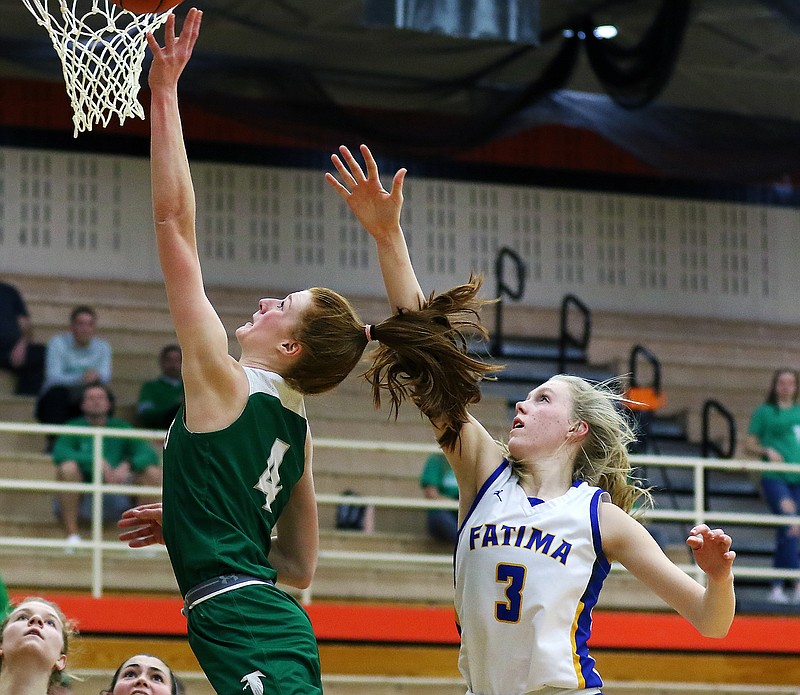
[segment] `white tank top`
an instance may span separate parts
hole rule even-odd
[[[591,631],[591,612],[611,566],[602,552],[598,511],[600,501],[611,501],[607,492],[577,481],[563,496],[548,501],[530,500],[507,462],[503,462],[482,486],[460,530],[455,555],[455,606],[461,630],[460,670],[473,695],[525,695],[529,693],[599,693],[602,682],[586,647]]]

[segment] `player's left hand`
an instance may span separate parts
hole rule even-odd
[[[120,540],[128,543],[129,547],[134,548],[146,547],[157,544],[164,544],[162,529],[162,519],[163,515],[162,502],[141,505],[125,511],[118,522],[118,528],[123,529],[131,529],[119,533]]]
[[[706,524],[700,524],[692,529],[685,543],[691,548],[696,563],[711,580],[724,580],[730,578],[732,565],[737,554],[731,550],[732,540],[722,529],[710,529]]]
[[[165,86],[170,88],[177,84],[179,78],[190,58],[198,37],[202,18],[202,11],[191,7],[184,21],[182,32],[177,36],[175,29],[176,19],[174,14],[169,15],[165,24],[164,41],[164,47],[160,46],[151,32],[146,35],[147,42],[153,54],[153,60],[149,74],[149,84],[152,89]]]
[[[381,236],[393,234],[400,224],[400,216],[403,203],[403,183],[407,170],[403,168],[399,169],[393,177],[391,191],[387,191],[382,185],[377,164],[367,145],[360,145],[360,151],[364,159],[366,173],[348,148],[344,146],[339,147],[339,155],[333,154],[331,159],[341,178],[341,182],[328,172],[325,176],[326,180],[348,205],[364,228],[379,242]]]

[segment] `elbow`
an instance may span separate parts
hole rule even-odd
[[[311,584],[315,575],[317,564],[317,558],[315,556],[306,560],[294,562],[284,567],[283,571],[279,571],[278,580],[285,584],[301,590],[307,589]]]
[[[153,217],[155,228],[157,232],[163,231],[167,232],[171,231],[176,227],[181,228],[188,224],[193,224],[194,215],[193,213],[194,209],[193,205],[182,204],[181,202],[171,200],[162,202],[154,202],[153,209]]]
[[[313,579],[314,573],[308,573],[296,578],[296,580],[292,585],[296,588],[302,590],[308,589],[311,585]]]
[[[727,636],[733,621],[734,616],[730,615],[729,619],[718,616],[716,620],[704,622],[696,625],[697,628],[701,635],[708,638],[721,639]]]
[[[293,587],[302,590],[308,589],[311,585],[315,572],[315,568],[312,568],[305,571],[297,571],[293,572],[289,575],[288,573],[278,577],[280,581]]]
[[[315,575],[317,567],[317,555],[316,552],[307,562],[303,563],[303,566],[298,574],[296,587],[300,589],[307,589],[311,584]]]
[[[705,637],[717,639],[721,639],[727,636],[730,628],[730,623],[726,626],[718,627],[707,629],[700,630],[700,634]]]

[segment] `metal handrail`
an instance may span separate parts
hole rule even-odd
[[[630,352],[629,361],[630,387],[636,387],[641,386],[638,380],[638,371],[639,357],[645,360],[651,365],[652,379],[651,387],[656,394],[661,394],[661,365],[659,360],[653,352],[641,344],[635,344]]]
[[[563,297],[560,312],[558,369],[559,373],[565,373],[567,369],[567,352],[570,345],[575,347],[585,352],[588,347],[591,333],[591,311],[583,301],[574,294],[568,294]],[[572,334],[569,326],[570,308],[573,306],[578,310],[582,319],[582,333],[579,337]]]
[[[630,460],[634,466],[650,465],[691,468],[694,472],[694,504],[691,510],[648,510],[643,517],[649,520],[716,524],[734,524],[768,526],[800,525],[800,516],[712,511],[705,508],[705,472],[711,469],[747,473],[768,471],[797,472],[797,465],[792,464],[676,456],[632,455]],[[95,466],[92,483],[74,483],[34,480],[0,479],[0,490],[57,491],[75,491],[91,493],[94,497],[91,537],[77,546],[92,550],[92,595],[99,598],[103,593],[102,554],[124,551],[126,547],[120,542],[102,540],[103,522],[100,500],[104,494],[157,495],[161,492],[158,487],[133,485],[113,485],[102,482],[102,466]],[[151,439],[164,438],[164,431],[32,424],[0,422],[0,432],[36,434],[69,433],[93,437],[95,461],[102,461],[102,441],[103,437]],[[319,554],[321,561],[376,562],[449,566],[452,562],[452,554],[441,554],[328,550],[322,549]],[[342,449],[393,452],[433,453],[439,451],[437,445],[404,442],[318,438],[314,444],[317,449]],[[457,508],[456,501],[380,496],[360,496],[357,503],[376,507],[411,509]],[[760,579],[785,578],[800,579],[800,570],[782,570],[736,564],[736,576]],[[28,537],[0,537],[0,547],[47,548],[63,548],[63,539]],[[334,494],[317,494],[319,505],[353,504],[353,496]],[[703,573],[694,564],[678,564],[681,569],[701,579]],[[625,569],[615,564],[612,569],[619,572]],[[311,591],[302,596],[310,603]]]
[[[496,293],[497,301],[495,308],[495,328],[489,350],[491,355],[502,356],[503,348],[503,300],[505,296],[514,300],[520,300],[524,294],[527,267],[521,256],[515,251],[508,247],[504,247],[499,250],[495,260]],[[510,260],[516,273],[517,288],[512,288],[505,280],[506,259]]]
[[[735,452],[737,442],[736,431],[736,424],[735,419],[731,412],[721,403],[717,400],[713,399],[709,399],[704,402],[702,410],[701,441],[701,455],[708,458],[712,453],[722,458],[732,459]],[[727,426],[728,445],[725,450],[712,441],[710,434],[710,419],[712,411],[715,411],[724,419]]]

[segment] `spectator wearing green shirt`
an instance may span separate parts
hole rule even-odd
[[[9,598],[6,587],[0,577],[0,620],[2,620],[8,613],[10,611]]]
[[[154,486],[161,486],[162,474],[157,454],[146,441],[139,439],[105,437],[103,441],[103,482],[110,484],[140,484]],[[53,460],[57,467],[57,480],[67,482],[88,482],[92,480],[93,458],[93,437],[70,434],[63,434],[57,438],[52,454]],[[82,416],[65,423],[74,426],[104,427],[124,429],[133,428],[128,422],[110,415],[113,398],[107,387],[102,384],[93,384],[85,388],[81,402]],[[78,526],[79,516],[89,518],[91,514],[89,496],[82,502],[78,493],[61,493],[59,497],[60,516],[67,538],[67,548],[80,541]],[[104,516],[109,520],[118,518],[122,511],[130,506],[130,498],[123,495],[105,495],[104,500]]]
[[[182,354],[178,344],[170,344],[162,348],[159,357],[159,365],[162,373],[155,379],[145,382],[142,386],[137,400],[136,415],[137,423],[140,427],[155,429],[167,429],[172,422],[178,409],[183,401],[183,385],[181,376]]]
[[[427,499],[447,499],[458,500],[458,489],[456,477],[446,458],[443,454],[433,454],[427,460],[420,478],[420,484]],[[427,515],[427,527],[431,536],[440,541],[455,545],[458,532],[458,514],[456,509],[429,509]]]
[[[765,461],[778,463],[782,462],[798,464],[798,473],[768,471],[763,473],[761,481],[764,496],[773,514],[797,515],[800,508],[800,406],[797,402],[798,396],[798,373],[790,369],[779,369],[774,373],[770,390],[765,403],[757,407],[751,418],[746,445],[748,451]],[[773,563],[776,568],[800,569],[800,525],[777,527],[776,544]],[[786,595],[783,580],[775,580],[768,599],[776,603],[800,602],[800,582],[796,582],[792,598]]]

